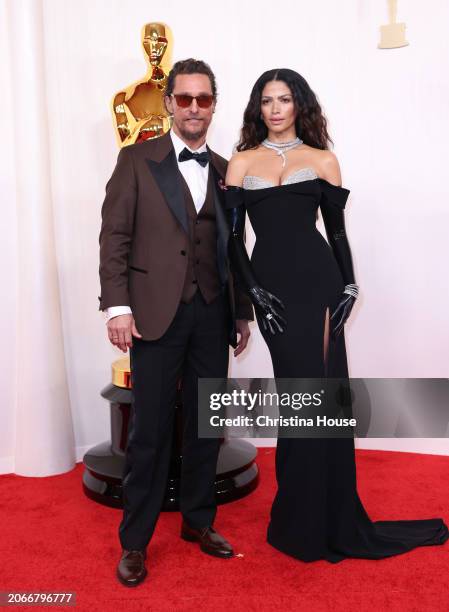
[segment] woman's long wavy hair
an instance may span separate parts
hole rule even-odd
[[[257,147],[268,136],[268,130],[261,116],[261,102],[262,92],[266,84],[271,81],[283,81],[289,88],[292,93],[297,114],[295,123],[296,133],[307,145],[321,149],[329,149],[329,143],[333,144],[327,130],[327,122],[316,96],[304,78],[296,72],[290,69],[283,68],[281,69],[274,69],[264,72],[257,80],[252,89],[249,101],[244,113],[243,122],[239,141],[236,147],[237,151],[243,151]]]

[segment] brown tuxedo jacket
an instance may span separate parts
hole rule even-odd
[[[101,286],[100,311],[112,306],[127,305],[131,308],[138,330],[145,340],[155,340],[163,335],[175,316],[182,294],[187,268],[186,250],[189,246],[189,228],[181,174],[179,170],[171,138],[168,133],[162,137],[122,148],[113,173],[106,187],[106,195],[102,208],[102,223],[100,235],[100,280]],[[253,320],[253,310],[249,298],[234,282],[227,255],[229,231],[223,208],[223,195],[218,183],[225,176],[227,161],[209,149],[211,160],[209,166],[212,182],[217,241],[217,271],[221,285],[228,296],[230,311],[229,343],[236,347],[235,319]]]

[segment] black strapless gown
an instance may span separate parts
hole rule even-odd
[[[269,348],[276,378],[295,378],[348,377],[344,333],[335,341],[330,339],[326,367],[323,349],[326,309],[331,313],[340,300],[344,285],[339,268],[330,247],[316,227],[316,214],[323,197],[338,206],[344,207],[349,193],[346,189],[332,185],[323,179],[315,178],[278,186],[255,188],[245,190],[246,209],[256,235],[256,242],[251,259],[255,275],[262,286],[272,292],[284,302],[287,323],[284,333],[274,335],[264,331],[258,318],[259,328]],[[448,528],[441,519],[371,522],[357,494],[354,443],[352,438],[308,438],[296,439],[279,437],[276,454],[276,473],[278,488],[272,507],[267,537],[269,543],[281,551],[304,561],[324,559],[334,563],[348,557],[377,559],[403,553],[419,546],[442,544],[449,538]]]

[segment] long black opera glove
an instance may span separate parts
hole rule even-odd
[[[235,186],[227,186],[224,192],[225,196],[226,212],[230,228],[230,234],[228,250],[233,268],[237,273],[253,304],[260,314],[263,326],[265,330],[269,329],[272,334],[283,331],[283,326],[286,322],[276,309],[275,305],[285,309],[283,303],[274,295],[259,285],[254,275],[244,242],[245,210],[243,195],[243,188]]]
[[[335,310],[331,315],[331,332],[335,338],[342,332],[344,325],[350,314],[358,293],[358,287],[355,282],[351,252],[345,229],[344,212],[345,201],[347,196],[341,192],[329,197],[324,192],[320,204],[320,206],[328,240],[338,264],[345,284],[345,289],[340,301]],[[334,187],[335,191],[343,189],[329,184],[329,188]]]

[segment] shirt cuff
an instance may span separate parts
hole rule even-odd
[[[110,319],[120,315],[127,314],[132,314],[131,308],[128,306],[114,306],[107,308],[105,311],[105,320],[106,324]]]

